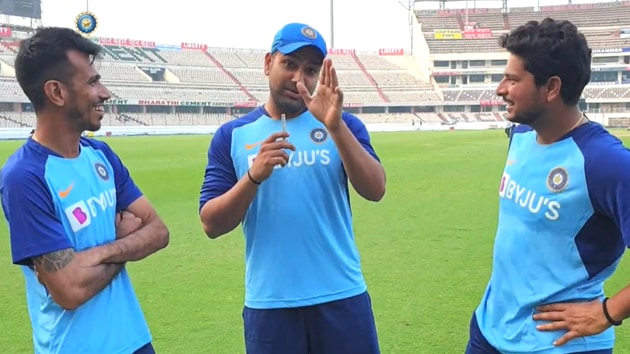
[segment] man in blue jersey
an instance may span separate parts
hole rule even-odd
[[[15,62],[16,79],[36,111],[37,124],[34,134],[11,156],[2,168],[0,186],[3,211],[9,227],[13,263],[21,266],[26,280],[26,292],[28,311],[31,319],[35,352],[39,354],[65,354],[88,353],[147,354],[154,353],[151,335],[125,266],[126,262],[140,260],[165,247],[170,234],[154,209],[135,184],[121,160],[106,143],[80,137],[84,130],[97,131],[104,115],[104,102],[111,97],[91,63],[101,52],[98,45],[67,28],[40,28],[33,36],[22,41]],[[142,227],[129,234],[135,227],[129,228],[128,219],[133,224],[135,215],[142,220]]]
[[[491,277],[480,304],[472,316],[467,354],[526,353],[549,354],[574,353],[611,354],[615,339],[614,328],[630,315],[630,286],[607,299],[602,286],[615,270],[621,257],[630,241],[630,152],[600,125],[590,121],[578,108],[578,101],[591,76],[591,51],[583,34],[570,22],[546,19],[541,22],[532,21],[501,37],[500,45],[510,53],[504,76],[496,91],[507,104],[508,120],[519,124],[513,129],[507,161],[499,187],[499,214]]]
[[[348,181],[363,198],[378,202],[385,194],[385,173],[373,148],[366,128],[358,118],[343,111],[343,94],[339,87],[335,70],[327,56],[326,43],[319,32],[306,24],[292,23],[283,27],[275,36],[270,52],[265,56],[264,71],[269,80],[270,97],[264,105],[245,116],[222,125],[211,140],[200,200],[200,215],[205,233],[212,239],[233,231],[242,221],[246,243],[246,290],[243,314],[246,349],[248,354],[367,354],[380,353],[372,309],[353,234]],[[281,117],[284,113],[287,119],[286,132],[282,131]]]

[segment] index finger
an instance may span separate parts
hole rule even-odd
[[[262,142],[265,143],[271,143],[276,141],[280,139],[287,138],[289,137],[289,133],[287,132],[276,132],[271,135],[266,139]]]
[[[542,305],[536,308],[537,311],[541,312],[558,311],[562,311],[566,310],[567,306],[567,304],[557,303],[553,304]]]
[[[327,77],[327,61],[330,59],[325,58],[320,69],[319,84],[324,85],[325,85],[325,81]]]
[[[338,78],[335,67],[331,65],[331,83],[332,87],[338,87],[339,85]]]
[[[295,146],[287,141],[283,140],[279,140],[277,141],[271,142],[264,145],[266,146],[262,147],[260,151],[278,150],[287,149],[295,151]]]
[[[544,312],[535,314],[532,316],[533,320],[538,321],[559,321],[564,320],[564,317],[562,312],[552,311],[548,311],[550,312]]]

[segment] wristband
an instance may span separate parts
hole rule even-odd
[[[609,298],[607,297],[603,300],[602,304],[603,312],[605,317],[609,323],[610,324],[613,326],[619,326],[621,325],[623,321],[615,321],[610,315],[607,308],[607,302]]]
[[[260,186],[261,182],[255,180],[251,175],[249,170],[248,169],[247,173],[249,180],[253,183]]]

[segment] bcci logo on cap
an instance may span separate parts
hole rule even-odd
[[[75,22],[75,27],[78,31],[84,35],[91,35],[96,30],[98,25],[98,21],[96,17],[93,13],[85,11],[81,13],[76,17]]]
[[[314,29],[311,28],[307,26],[307,27],[302,28],[301,32],[306,38],[313,39],[317,38],[317,34]]]

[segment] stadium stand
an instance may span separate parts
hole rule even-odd
[[[592,79],[584,94],[584,108],[593,113],[610,114],[609,125],[627,126],[630,121],[630,83],[630,0],[589,4],[542,6],[538,11],[531,7],[516,7],[508,10],[487,8],[429,10],[416,10],[417,21],[413,55],[403,49],[385,48],[373,53],[358,52],[352,49],[331,48],[329,55],[337,68],[345,96],[346,109],[367,122],[391,122],[415,124],[452,124],[456,122],[504,122],[503,102],[495,95],[495,87],[500,82],[507,55],[498,47],[497,37],[528,20],[540,20],[546,16],[570,19],[585,33],[595,53]],[[214,125],[244,114],[267,99],[267,80],[263,73],[264,50],[213,48],[200,44],[160,45],[153,42],[127,39],[93,38],[104,48],[104,57],[98,68],[112,94],[104,124],[109,125]],[[16,82],[12,65],[19,42],[11,37],[0,40],[0,127],[31,127],[34,123],[34,113]]]

